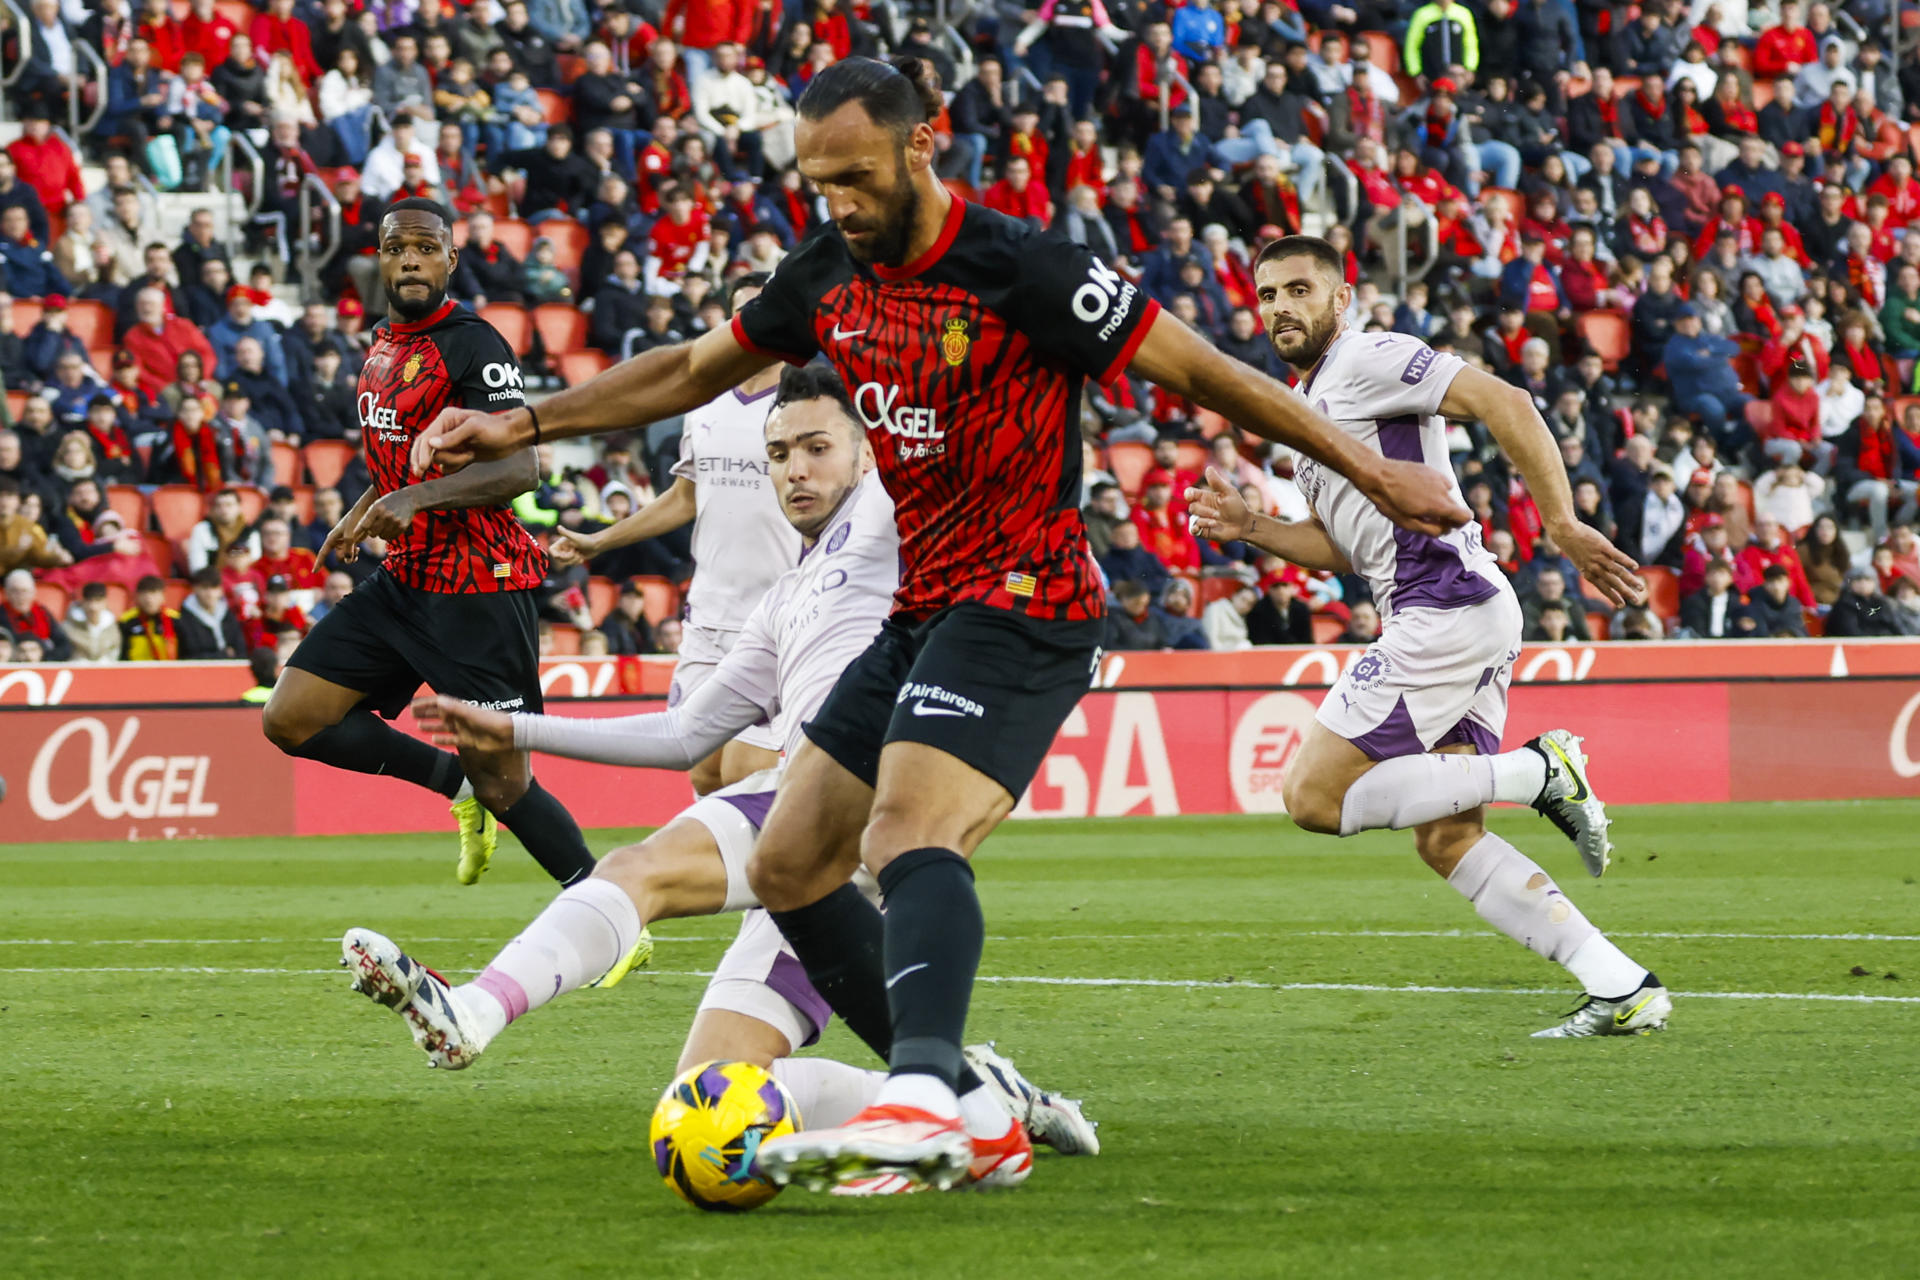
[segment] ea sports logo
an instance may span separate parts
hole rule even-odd
[[[1306,697],[1291,693],[1270,693],[1253,702],[1238,718],[1231,740],[1229,760],[1230,783],[1240,810],[1247,813],[1286,813],[1283,795],[1284,772],[1301,747],[1314,718],[1315,707]]]

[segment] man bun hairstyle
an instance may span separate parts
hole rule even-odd
[[[822,120],[850,102],[858,102],[875,122],[889,129],[902,144],[913,129],[936,118],[944,106],[939,77],[931,62],[913,55],[901,55],[887,61],[855,56],[835,63],[814,75],[796,106],[802,119]]]
[[[1319,237],[1298,234],[1279,237],[1269,242],[1260,250],[1251,267],[1256,274],[1263,263],[1297,256],[1309,257],[1323,267],[1341,283],[1345,283],[1345,263],[1341,254],[1327,241]]]

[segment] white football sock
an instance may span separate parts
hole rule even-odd
[[[1447,881],[1471,901],[1484,921],[1532,951],[1569,969],[1589,993],[1609,998],[1634,990],[1648,974],[1607,941],[1538,865],[1497,835],[1488,833],[1467,852]]]
[[[1005,1136],[1011,1123],[1015,1122],[997,1094],[983,1083],[958,1098],[962,1123],[970,1137],[992,1140]]]
[[[1405,829],[1454,815],[1492,801],[1531,803],[1545,786],[1546,762],[1538,752],[1525,748],[1492,756],[1425,754],[1392,758],[1376,764],[1351,785],[1342,802],[1341,834],[1345,836],[1372,829]]]
[[[958,1120],[961,1116],[960,1103],[954,1092],[939,1077],[919,1072],[889,1075],[875,1099],[875,1105],[900,1105],[920,1109],[945,1118]]]
[[[527,1012],[605,975],[635,944],[643,927],[637,909],[626,891],[609,880],[589,878],[565,890],[521,934],[511,941],[473,982],[456,989],[464,1004],[481,1022],[480,1031],[484,1041]]]
[[[830,1059],[789,1057],[775,1060],[770,1071],[790,1094],[806,1129],[836,1128],[873,1103],[887,1077],[884,1071],[862,1069]]]

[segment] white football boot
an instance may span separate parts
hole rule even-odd
[[[463,1011],[449,984],[434,972],[405,954],[393,941],[376,932],[355,927],[342,938],[342,965],[354,971],[353,990],[398,1013],[406,1022],[417,1045],[428,1054],[429,1066],[457,1071],[471,1064],[486,1045],[473,1029],[471,1016],[463,1018]]]
[[[1612,846],[1607,834],[1610,824],[1604,804],[1595,796],[1585,771],[1587,759],[1582,750],[1582,739],[1563,729],[1554,729],[1533,739],[1524,745],[1540,754],[1546,762],[1546,781],[1539,796],[1532,803],[1532,808],[1544,816],[1573,841],[1590,876],[1601,877],[1609,866]]]
[[[1096,1122],[1084,1118],[1081,1102],[1042,1090],[1024,1077],[1009,1058],[997,1052],[994,1042],[964,1047],[964,1058],[1010,1114],[1023,1124],[1032,1142],[1051,1147],[1062,1155],[1098,1155],[1100,1148]]]
[[[1533,1033],[1533,1038],[1581,1038],[1599,1036],[1635,1036],[1665,1029],[1672,1010],[1672,1001],[1669,992],[1650,973],[1639,989],[1622,999],[1606,1001],[1589,995],[1562,1023]]]

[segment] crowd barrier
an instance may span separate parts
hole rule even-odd
[[[1618,804],[1920,796],[1920,641],[1809,641],[1529,646],[1518,660],[1506,741],[1511,745],[1549,727],[1569,726],[1587,738],[1596,788]],[[391,779],[351,774],[283,756],[258,735],[258,708],[236,700],[247,682],[242,666],[213,663],[169,666],[29,667],[0,670],[0,826],[8,842],[381,833],[446,829],[445,802]],[[1107,655],[1096,685],[1068,720],[1016,814],[1018,818],[1283,812],[1281,779],[1328,685],[1360,650],[1330,647],[1229,653],[1131,653]],[[538,774],[587,827],[658,825],[686,805],[691,795],[681,775],[541,759]],[[562,714],[608,716],[648,710],[665,691],[669,660],[567,659],[546,661],[542,679]]]

